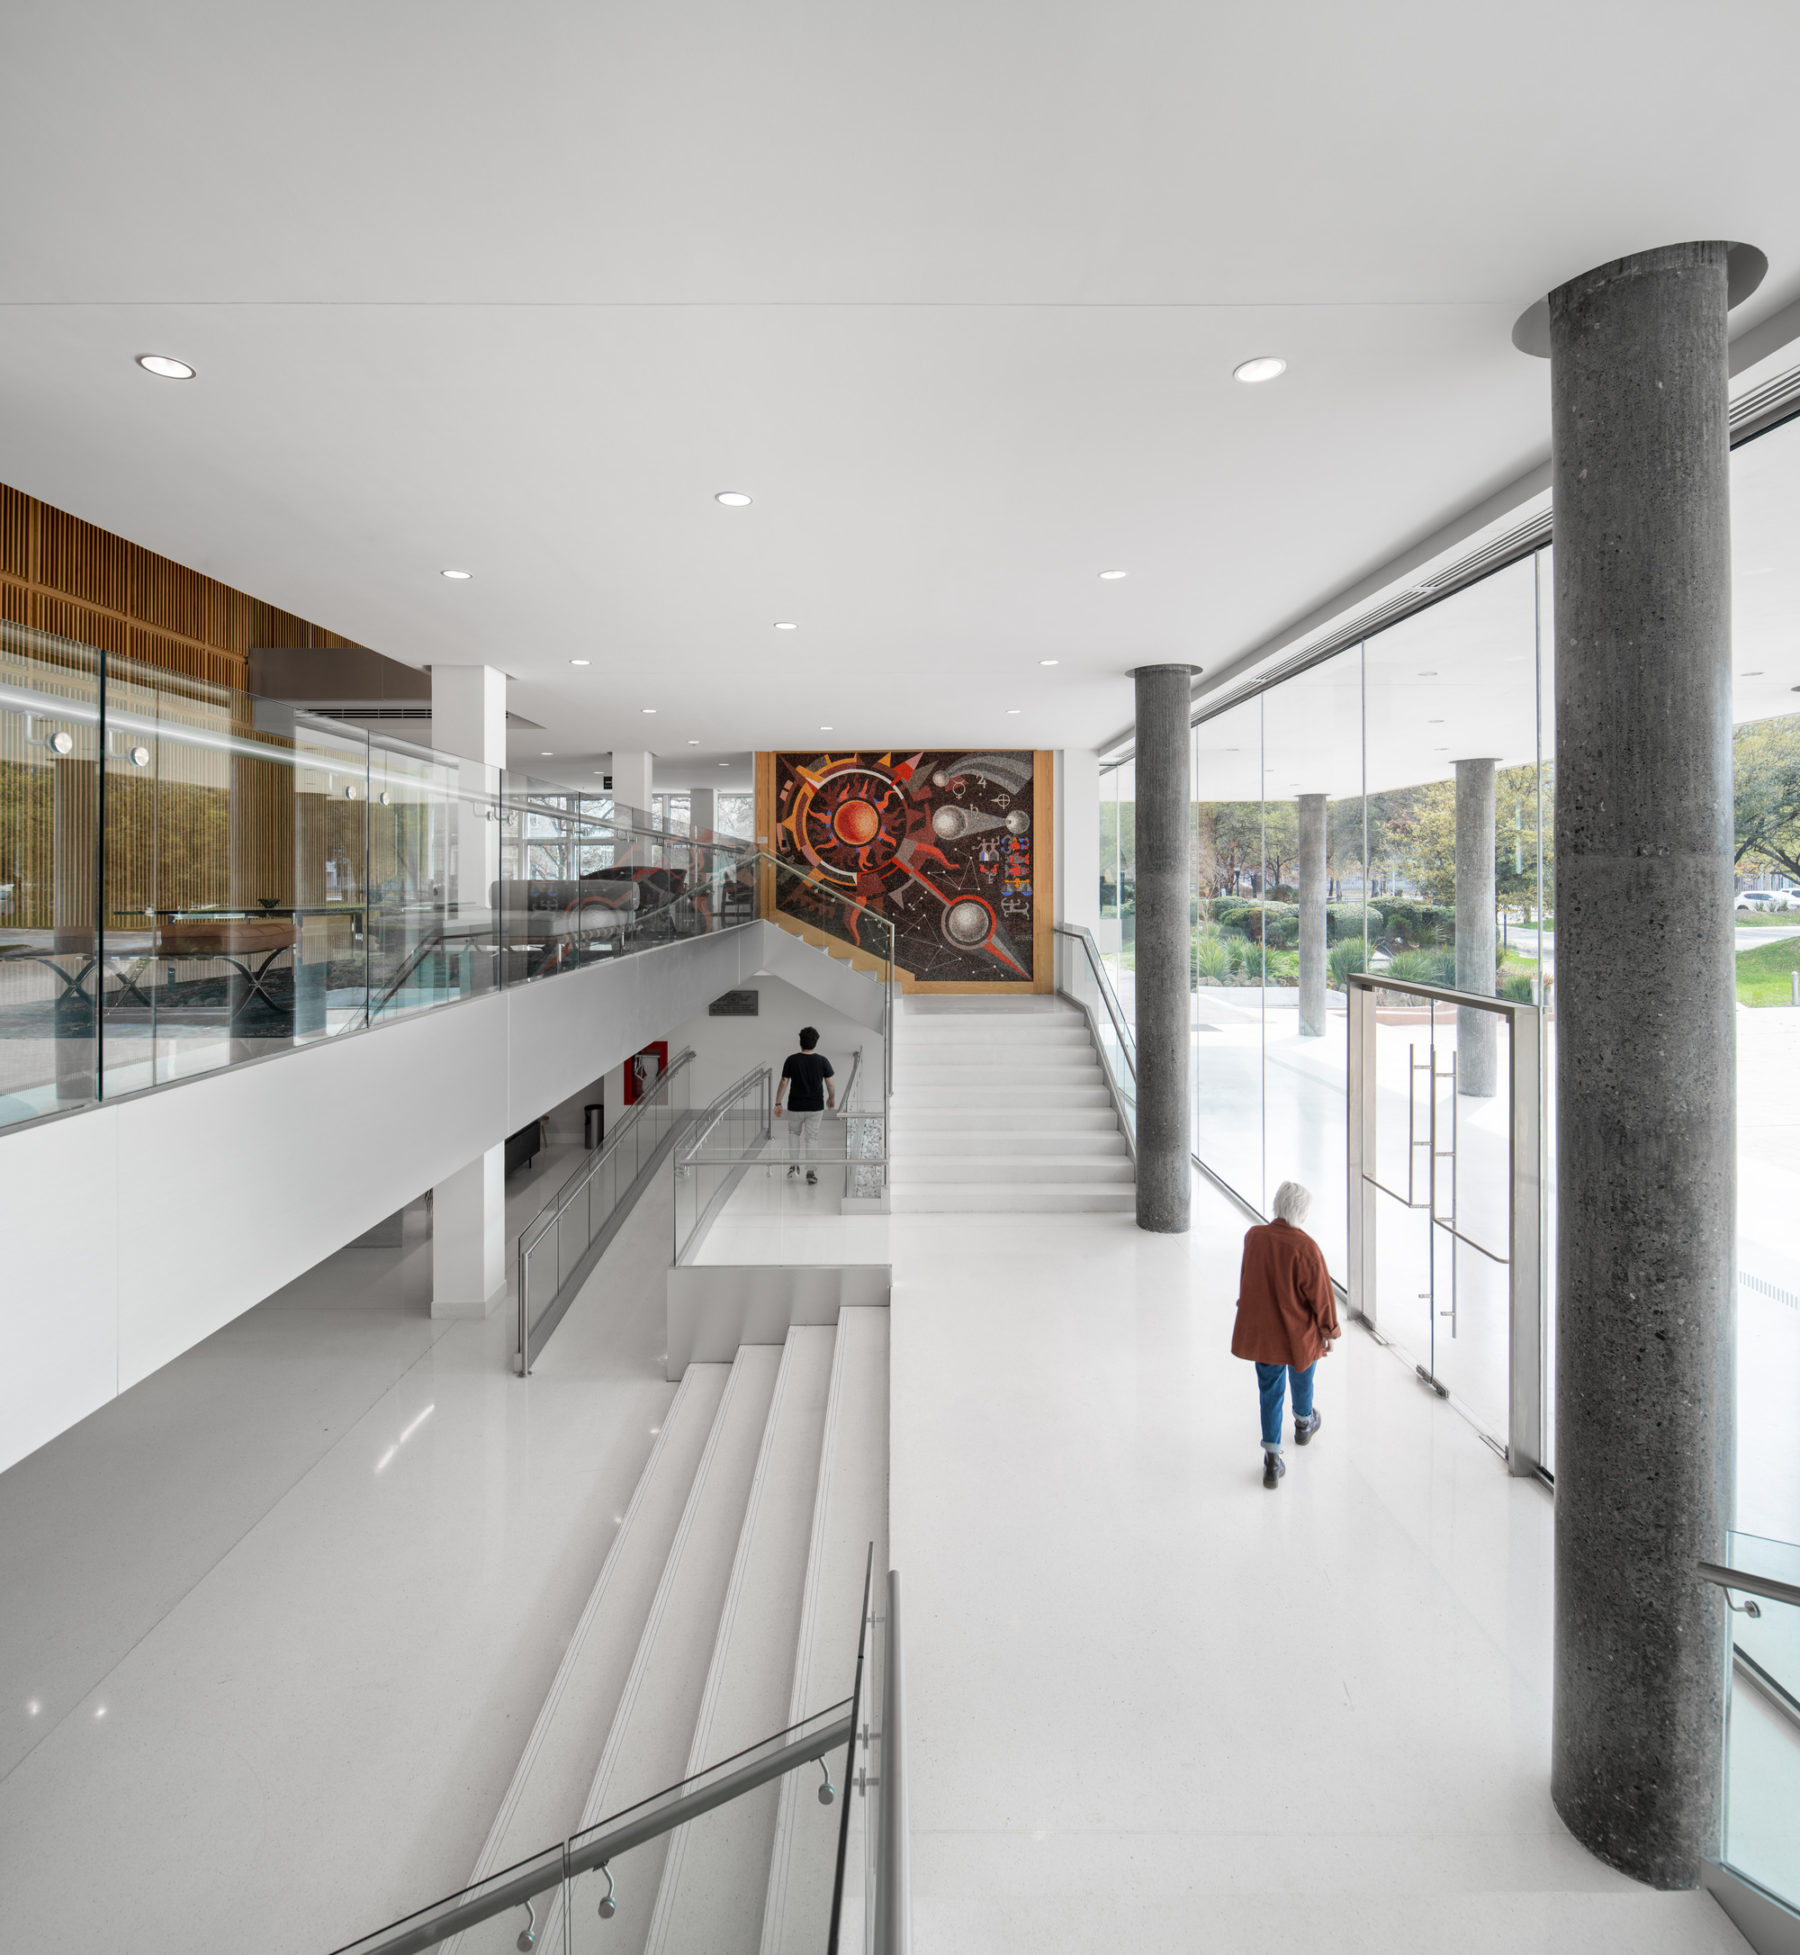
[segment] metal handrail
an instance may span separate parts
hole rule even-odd
[[[749,1757],[760,1745],[734,1755],[748,1761],[686,1795],[660,1803],[662,1792],[597,1827],[563,1842],[554,1871],[546,1867],[544,1853],[522,1863],[510,1877],[502,1876],[465,1901],[414,1924],[399,1924],[390,1932],[342,1946],[334,1955],[422,1955],[465,1929],[522,1906],[552,1888],[602,1866],[614,1858],[833,1751],[854,1737],[853,1701],[847,1699],[778,1735],[791,1741],[759,1757]],[[820,1715],[831,1720],[822,1726],[815,1722]]]
[[[1057,923],[1052,926],[1055,933],[1079,941],[1086,955],[1090,969],[1108,1011],[1126,1063],[1135,1083],[1136,1077],[1135,1035],[1128,1024],[1092,934],[1085,926]]]
[[[678,1073],[695,1060],[693,1048],[685,1048],[660,1075],[644,1098],[628,1111],[613,1134],[597,1148],[589,1152],[521,1234],[517,1249],[521,1256],[540,1239],[576,1191],[634,1131],[637,1121],[648,1111]]]
[[[1696,1563],[1696,1570],[1700,1578],[1728,1590],[1734,1589],[1769,1600],[1800,1606],[1800,1586],[1774,1578],[1757,1575],[1703,1560]]]
[[[784,874],[828,896],[833,902],[869,918],[887,932],[888,948],[882,955],[886,965],[884,1011],[884,1110],[892,1095],[894,1028],[894,990],[899,932],[892,920],[839,891],[820,879],[805,874],[783,859],[764,849],[743,859],[745,864],[767,862],[779,874]]]
[[[692,1137],[682,1145],[676,1156],[676,1167],[688,1165],[698,1153],[707,1138],[736,1101],[743,1096],[753,1082],[762,1081],[766,1087],[772,1083],[772,1068],[766,1065],[751,1069],[710,1103]]]
[[[881,1789],[876,1877],[874,1955],[910,1955],[910,1848],[906,1768],[904,1671],[898,1571],[889,1569],[887,1581],[887,1629],[883,1683]]]
[[[834,1864],[833,1894],[828,1929],[826,1955],[839,1955],[841,1922],[844,1894],[852,1801],[848,1795],[851,1781],[856,1778],[854,1744],[846,1765],[846,1794],[840,1819]],[[864,1680],[873,1597],[874,1542],[870,1541],[865,1564],[865,1581],[851,1703],[851,1722],[853,1734],[861,1729]]]

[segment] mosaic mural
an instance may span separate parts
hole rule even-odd
[[[832,900],[832,891],[890,921],[897,932],[896,961],[920,983],[1030,982],[1033,971],[1033,752],[912,752],[775,755],[775,852],[812,880],[810,888],[785,882],[777,898],[781,908],[804,921],[867,948],[859,912]]]

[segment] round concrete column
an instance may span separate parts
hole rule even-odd
[[[1553,1799],[1574,1834],[1603,1860],[1658,1888],[1692,1887],[1718,1843],[1724,1634],[1720,1592],[1694,1576],[1697,1559],[1722,1557],[1733,1463],[1735,1117],[1727,381],[1727,245],[1701,242],[1664,247],[1594,269],[1550,294],[1555,534],[1557,1199],[1556,1556]]]
[[[1495,891],[1495,761],[1489,758],[1456,761],[1455,833],[1456,989],[1490,997],[1496,992]],[[1496,1093],[1498,1022],[1493,1013],[1463,1008],[1458,1010],[1457,1037],[1458,1091],[1471,1097],[1492,1097]]]
[[[1137,1220],[1141,1229],[1181,1233],[1189,1227],[1191,1198],[1190,1029],[1190,726],[1192,665],[1168,664],[1136,669],[1136,935],[1135,968],[1137,1074]]]
[[[1323,793],[1299,796],[1299,1030],[1302,1036],[1322,1037],[1326,1028],[1327,961],[1327,798]]]

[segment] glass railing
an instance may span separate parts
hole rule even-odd
[[[1729,1604],[1733,1651],[1725,1762],[1724,1864],[1792,1909],[1800,1909],[1800,1677],[1800,1545],[1732,1533],[1725,1565],[1709,1565],[1704,1572],[1722,1588]]]
[[[694,841],[611,799],[482,766],[323,714],[155,669],[23,626],[0,622],[0,1127],[130,1094],[754,918],[758,895],[746,848]]]
[[[900,1661],[898,1577],[877,1581],[872,1545],[867,1559],[852,1695],[634,1805],[336,1951],[334,1955],[486,1955],[512,1949],[595,1955],[650,1943],[674,1949],[750,1945],[821,1948],[825,1955],[908,1955],[910,1919],[903,1678]],[[741,1892],[741,1845],[752,1838],[773,1841],[774,1857],[762,1899]],[[817,1771],[784,1799],[776,1782],[809,1766]],[[719,1882],[728,1864],[735,1876],[729,1892]]]
[[[1058,923],[1055,927],[1056,989],[1082,1009],[1088,1019],[1122,1125],[1135,1155],[1136,1143],[1136,1062],[1135,1039],[1093,935],[1084,927]]]
[[[473,1955],[476,1949],[499,1945],[492,1934],[476,1938],[485,1924],[501,1922],[509,1945],[583,1955],[616,1947],[622,1939],[641,1949],[661,1896],[669,1835],[809,1764],[823,1764],[820,1782],[837,1805],[845,1780],[846,1751],[853,1733],[852,1700],[846,1699],[468,1888],[457,1891],[334,1953],[344,1955]],[[836,1833],[841,1819],[818,1799],[794,1801],[794,1823]]]
[[[880,982],[884,989],[883,1056],[879,1098],[884,1117],[891,1097],[892,1084],[896,930],[888,919],[856,899],[856,883],[838,885],[822,873],[804,873],[774,856],[760,852],[742,873],[756,876],[757,906],[755,913],[779,924]]]
[[[662,1072],[602,1145],[588,1153],[520,1236],[517,1251],[517,1364],[521,1375],[528,1375],[532,1364],[687,1121],[694,1054],[687,1048]]]
[[[774,1082],[771,1069],[765,1065],[747,1073],[711,1103],[678,1146],[673,1173],[674,1261],[678,1266],[691,1260],[697,1245],[736,1186],[746,1166],[766,1151],[771,1139]]]

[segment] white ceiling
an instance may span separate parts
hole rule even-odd
[[[508,5],[426,0],[293,7],[12,0],[0,84],[10,181],[0,228],[0,478],[409,662],[494,661],[516,676],[509,704],[548,731],[516,740],[522,761],[551,746],[573,780],[612,746],[721,753],[792,744],[1094,744],[1130,717],[1129,667],[1153,659],[1212,664],[1264,636],[1544,454],[1548,372],[1510,347],[1512,319],[1550,284],[1608,256],[1691,235],[1747,238],[1772,268],[1746,323],[1800,295],[1800,122],[1791,111],[1800,9],[1754,0],[1526,0],[1501,12],[1405,0],[1351,6],[1146,4]],[[155,382],[131,364],[140,351],[174,352],[200,369],[195,383]],[[1234,363],[1273,350],[1292,364],[1272,386],[1235,385]]]

